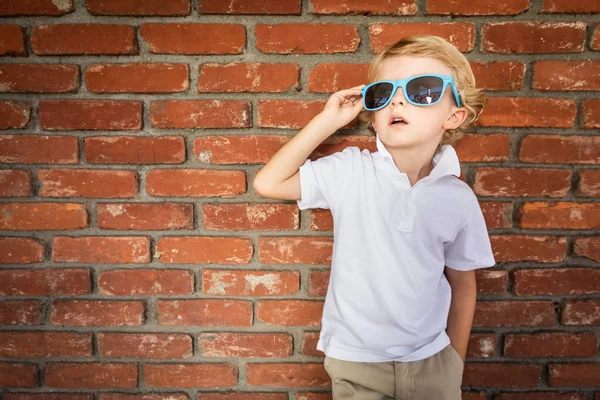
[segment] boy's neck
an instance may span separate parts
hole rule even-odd
[[[391,149],[381,142],[387,151],[391,156],[394,163],[400,172],[406,174],[410,182],[411,186],[414,186],[417,182],[430,174],[434,167],[433,162],[433,157],[437,149],[437,144],[433,146],[426,143],[419,147]]]

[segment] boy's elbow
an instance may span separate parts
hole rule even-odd
[[[262,197],[268,197],[267,192],[268,194],[268,190],[265,184],[257,177],[254,178],[252,185],[254,189],[255,192]]]

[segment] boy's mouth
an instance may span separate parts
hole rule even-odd
[[[401,116],[395,115],[397,116],[392,116],[389,121],[389,125],[396,126],[408,125],[407,124],[409,123]]]

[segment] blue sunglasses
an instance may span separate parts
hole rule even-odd
[[[438,103],[443,97],[446,87],[450,84],[457,106],[462,107],[453,76],[430,74],[427,75],[421,75],[402,80],[379,81],[369,84],[361,90],[364,108],[369,111],[375,111],[383,108],[388,105],[395,94],[398,87],[402,88],[404,96],[409,103],[418,106],[429,106]]]

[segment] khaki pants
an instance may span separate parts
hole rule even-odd
[[[382,400],[386,399],[405,400],[461,400],[461,387],[463,370],[464,366],[461,357],[451,344],[441,351],[425,359],[411,362],[378,362],[372,363],[343,361],[329,357],[325,357],[324,366],[332,381],[333,400]]]

